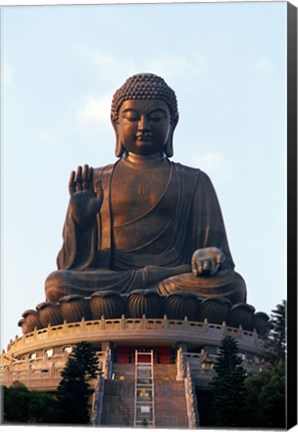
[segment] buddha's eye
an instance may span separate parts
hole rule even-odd
[[[157,109],[159,110],[154,110],[154,111],[150,113],[150,121],[157,122],[161,121],[167,118],[167,113],[165,111],[161,110]]]
[[[129,121],[130,122],[134,122],[139,120],[139,115],[136,111],[132,110],[127,110],[122,113],[122,118]]]

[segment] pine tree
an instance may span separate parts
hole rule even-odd
[[[248,377],[245,382],[246,388],[246,405],[248,409],[248,420],[249,422],[247,426],[261,428],[285,428],[286,424],[285,379],[285,362],[281,361],[269,371],[261,371],[255,376]]]
[[[273,365],[277,366],[280,361],[285,361],[286,351],[286,316],[285,318],[286,304],[284,299],[282,303],[277,305],[275,310],[272,310],[268,326],[270,331],[265,335],[264,341],[265,345],[271,352],[271,356],[270,360]]]
[[[61,374],[62,379],[58,387],[57,394],[59,417],[60,423],[75,425],[76,424],[87,424],[89,421],[89,406],[88,402],[91,393],[88,382],[91,378],[95,378],[98,370],[98,360],[91,344],[87,342],[80,342],[75,348],[73,352],[69,357],[67,364]]]
[[[258,398],[261,410],[261,415],[259,427],[282,428],[286,428],[286,409],[285,386],[285,363],[282,359],[279,363],[266,374],[266,382],[262,388]]]
[[[268,372],[263,371],[259,371],[256,375],[252,376],[248,376],[245,382],[246,392],[246,396],[245,400],[247,411],[247,418],[248,422],[247,427],[261,427],[262,423],[262,411],[259,399],[260,394],[264,385],[268,382]]]
[[[84,341],[77,344],[74,348],[73,352],[71,353],[69,358],[75,359],[84,369],[85,377],[88,381],[88,379],[96,378],[98,371],[98,359],[95,351],[92,346],[89,342]]]
[[[213,390],[214,426],[231,427],[242,427],[246,425],[245,405],[244,401],[245,395],[245,389],[244,382],[246,378],[246,371],[241,365],[242,360],[239,356],[239,352],[237,342],[231,336],[227,336],[223,339],[220,348],[219,356],[214,367],[216,374],[211,383]]]

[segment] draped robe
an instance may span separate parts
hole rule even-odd
[[[241,276],[234,271],[234,263],[230,252],[223,220],[217,197],[210,179],[204,172],[169,161],[170,167],[170,177],[165,189],[157,200],[147,212],[120,227],[114,227],[113,220],[112,195],[113,191],[113,176],[118,163],[94,170],[94,188],[100,180],[104,195],[102,207],[93,223],[85,232],[81,232],[73,219],[70,209],[68,209],[63,231],[63,244],[57,258],[58,270],[50,274],[46,281],[46,295],[49,300],[57,301],[62,295],[77,294],[88,296],[98,290],[114,290],[120,293],[128,293],[136,289],[155,288],[160,294],[168,294],[173,291],[191,291],[204,298],[209,297],[225,296],[233,302],[246,301],[246,292],[245,283]],[[191,261],[194,250],[208,247],[218,247],[224,252],[225,259],[216,275],[208,277],[194,276],[191,271]],[[115,247],[115,238],[118,230],[122,230],[121,235],[134,240],[134,245],[128,249]],[[160,212],[171,206],[171,215],[166,222],[158,223]]]

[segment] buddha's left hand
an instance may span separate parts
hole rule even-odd
[[[193,254],[192,259],[192,271],[195,276],[211,276],[215,274],[218,270],[220,265],[225,259],[224,253],[219,248],[213,247],[207,247],[209,248],[204,248],[196,250]]]

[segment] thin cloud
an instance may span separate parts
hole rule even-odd
[[[136,67],[135,62],[131,61],[121,61],[111,55],[104,52],[97,51],[94,55],[94,60],[99,72],[100,76],[105,80],[109,82],[118,82],[119,78],[123,77],[127,78],[131,74],[135,73]]]
[[[188,77],[195,75],[201,75],[207,72],[208,67],[206,58],[198,54],[189,57],[185,56],[166,55],[160,59],[154,59],[148,62],[148,68],[163,76],[173,79],[187,76]]]
[[[122,61],[117,57],[112,56],[111,54],[104,51],[96,50],[92,50],[82,44],[76,44],[76,49],[80,57],[84,59],[85,62],[89,64],[92,69],[97,71],[98,74],[102,81],[113,88],[118,85],[125,79],[130,75],[136,73],[136,65],[134,61]]]
[[[96,95],[88,95],[81,98],[78,110],[77,115],[78,120],[81,125],[89,125],[93,123],[100,123],[103,125],[110,125],[111,95],[94,96]]]
[[[81,128],[89,127],[93,124],[110,125],[110,113],[112,97],[117,87],[121,85],[129,76],[139,72],[152,72],[162,76],[167,80],[173,80],[181,78],[200,75],[206,73],[208,67],[207,60],[202,56],[198,54],[185,56],[167,54],[161,58],[153,58],[139,61],[137,60],[128,61],[117,58],[106,52],[97,50],[93,51],[83,45],[77,45],[77,49],[79,53],[93,68],[96,67],[102,84],[107,88],[111,89],[110,93],[106,93],[102,95],[91,94],[83,96],[78,103],[77,116],[78,121]]]
[[[194,161],[195,165],[204,171],[208,173],[213,173],[217,171],[226,167],[226,160],[224,156],[219,152],[214,151],[214,152],[210,151],[210,152],[199,154],[195,156]]]
[[[82,45],[77,45],[77,49],[79,53],[84,59],[97,67],[98,73],[102,80],[106,81],[109,85],[120,84],[128,77],[133,74],[140,72],[150,72],[158,74],[168,79],[176,79],[205,74],[208,69],[208,63],[206,58],[202,55],[196,52],[190,52],[184,55],[180,55],[166,54],[161,57],[153,57],[140,60],[122,60],[104,51],[93,51]]]

